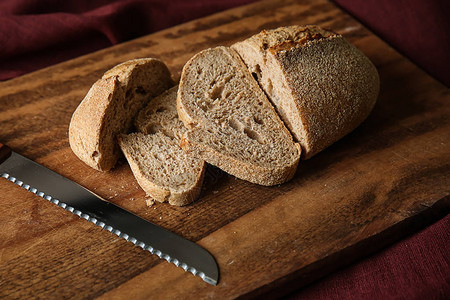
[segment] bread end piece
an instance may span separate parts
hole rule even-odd
[[[138,111],[152,98],[174,85],[170,72],[164,63],[157,59],[146,58],[131,60],[118,65],[105,73],[102,78],[95,82],[73,114],[69,127],[69,141],[72,151],[87,165],[99,171],[107,171],[113,168],[121,152],[117,143],[116,136],[122,133],[127,133],[132,126],[132,122]]]
[[[116,147],[111,147],[113,136],[106,134],[107,128],[105,125],[105,111],[107,111],[113,98],[120,97],[119,83],[116,75],[112,77],[99,79],[91,88],[72,116],[69,128],[69,143],[72,150],[77,156],[81,160],[90,167],[100,171],[107,171],[112,168],[115,164],[119,154]]]

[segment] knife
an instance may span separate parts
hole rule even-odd
[[[0,176],[68,211],[99,226],[104,229],[172,263],[188,272],[200,277],[206,282],[213,285],[217,285],[219,274],[218,266],[213,256],[204,248],[148,221],[135,215],[128,211],[110,202],[106,201],[78,184],[13,151],[8,147],[0,143]]]

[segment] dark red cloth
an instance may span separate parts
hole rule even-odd
[[[2,0],[0,4],[0,80],[6,80],[84,54],[196,18],[249,2],[255,0],[153,0],[149,1],[131,0],[120,1],[116,0]],[[450,295],[449,231],[450,215],[433,225],[360,262],[333,274],[300,291],[293,297],[310,299],[444,299]],[[449,13],[443,1],[335,0],[380,36],[438,78],[449,84]]]
[[[362,261],[329,276],[291,295],[290,300],[303,299],[301,300],[364,299],[450,299],[450,260],[449,256],[450,246],[450,215],[427,228]]]
[[[353,15],[380,37],[430,74],[450,88],[450,0],[333,0],[345,10]]]
[[[0,5],[0,80],[6,80],[54,64],[153,32],[239,5],[250,3],[256,0],[196,0],[192,1],[182,0],[94,0],[1,0]]]

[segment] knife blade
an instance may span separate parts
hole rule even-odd
[[[104,200],[80,185],[45,167],[13,151],[8,147],[0,143],[0,176],[68,211],[99,226],[104,229],[172,263],[188,272],[200,277],[206,282],[213,285],[217,285],[219,274],[218,266],[213,256],[206,250],[197,244],[190,241],[142,218],[110,202]]]

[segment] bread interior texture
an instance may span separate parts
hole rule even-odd
[[[176,86],[151,100],[145,108],[140,111],[135,121],[135,126],[139,132],[121,136],[120,145],[138,182],[145,192],[155,200],[161,202],[168,202],[173,205],[181,206],[193,202],[200,192],[205,165],[203,161],[188,155],[180,146],[181,135],[187,130],[178,118],[176,107],[177,86]]]

